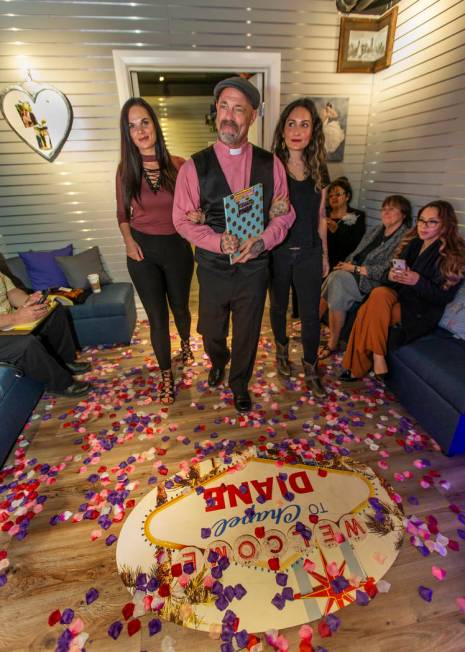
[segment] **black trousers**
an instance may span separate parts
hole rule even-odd
[[[257,350],[269,276],[268,265],[262,267],[251,274],[246,273],[238,263],[232,274],[212,270],[199,265],[197,269],[199,284],[199,311],[198,332],[203,336],[204,348],[214,366],[222,368],[231,360],[229,383],[231,390],[236,394],[246,391],[252,374]],[[232,317],[232,335],[231,354],[227,347],[230,317]]]
[[[193,270],[193,254],[190,244],[177,234],[169,235],[148,235],[132,229],[132,235],[143,251],[144,259],[139,262],[127,257],[128,270],[148,317],[150,328],[151,343],[160,368],[165,371],[171,367],[171,346],[169,328],[169,317],[168,302],[172,312],[179,335],[182,340],[187,340],[190,335],[191,317],[189,307],[189,296]]]
[[[0,335],[0,361],[13,363],[23,371],[25,375],[43,383],[48,389],[61,391],[73,383],[73,377],[65,365],[74,361],[76,349],[67,311],[63,306],[59,305],[31,334],[23,335]]]
[[[286,330],[287,313],[290,287],[293,283],[297,297],[301,322],[301,331],[304,359],[312,364],[316,361],[320,337],[319,305],[322,280],[322,251],[320,247],[310,248],[302,248],[296,250],[283,246],[272,252],[270,295],[270,320],[275,339],[282,344],[286,344],[288,340]]]

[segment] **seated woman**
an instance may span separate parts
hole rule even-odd
[[[401,242],[384,285],[374,289],[358,312],[343,360],[344,371],[340,378],[346,382],[365,376],[372,366],[376,376],[381,380],[387,375],[388,368],[386,363],[387,343],[389,326],[399,325],[402,343],[407,343],[432,331],[439,321],[447,303],[452,300],[465,273],[465,240],[458,234],[457,217],[450,202],[440,200],[428,203],[420,210],[417,224]]]
[[[346,177],[340,177],[329,185],[327,193],[329,208],[326,220],[329,263],[331,269],[338,263],[345,260],[356,248],[365,232],[365,213],[349,206],[353,195],[351,185]]]
[[[328,342],[320,348],[319,359],[324,359],[336,351],[341,331],[346,319],[346,314],[355,303],[363,301],[373,288],[379,286],[388,267],[394,251],[411,224],[411,206],[409,201],[401,195],[392,195],[385,198],[381,210],[382,226],[376,226],[366,233],[353,253],[343,262],[338,263],[323,284],[320,306],[320,319],[329,308],[329,328],[330,332]]]

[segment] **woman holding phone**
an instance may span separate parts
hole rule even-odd
[[[344,371],[340,377],[343,381],[350,381],[365,376],[372,366],[377,378],[382,381],[388,372],[386,358],[389,326],[398,326],[401,342],[406,343],[431,332],[440,320],[446,304],[452,300],[465,273],[465,241],[458,233],[457,217],[451,203],[441,200],[428,203],[420,210],[416,226],[408,232],[400,244],[384,284],[372,291],[368,299],[358,311],[343,360]]]
[[[121,158],[116,177],[117,214],[119,226],[126,247],[128,271],[145,309],[149,320],[151,341],[161,372],[160,399],[163,404],[172,404],[175,399],[174,381],[171,365],[171,350],[168,303],[172,311],[181,342],[181,354],[184,365],[194,361],[189,341],[191,320],[189,306],[189,295],[193,269],[193,254],[190,246],[175,230],[172,219],[173,196],[178,171],[184,160],[169,154],[157,117],[151,106],[142,98],[130,98],[122,107],[120,119],[121,145]]]
[[[411,206],[409,200],[400,195],[390,195],[384,199],[381,209],[381,225],[376,225],[366,233],[355,250],[343,261],[338,263],[323,284],[320,305],[320,318],[328,309],[329,339],[321,348],[319,354],[320,360],[330,357],[337,349],[341,332],[345,322],[347,313],[354,304],[362,302],[372,289],[380,285],[391,261],[394,251],[411,224]]]

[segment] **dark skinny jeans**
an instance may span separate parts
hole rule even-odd
[[[290,287],[293,283],[297,295],[301,325],[301,334],[304,360],[313,364],[316,362],[320,336],[319,304],[322,279],[322,251],[321,247],[293,249],[285,245],[272,251],[271,268],[270,301],[270,317],[273,334],[277,342],[284,344],[288,342],[286,327]]]
[[[142,249],[144,256],[143,261],[136,261],[128,257],[127,264],[129,273],[149,319],[151,341],[160,369],[165,371],[171,367],[171,350],[168,302],[171,309],[178,332],[181,340],[188,340],[190,335],[191,317],[189,307],[190,286],[193,273],[193,257],[191,245],[177,234],[169,235],[148,235],[131,228],[132,236]]]

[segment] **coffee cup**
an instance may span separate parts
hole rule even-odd
[[[99,276],[99,274],[95,273],[87,275],[87,278],[91,287],[93,293],[100,293],[101,291]]]

